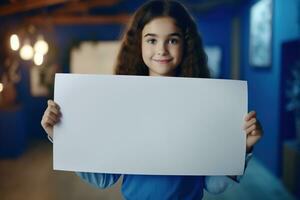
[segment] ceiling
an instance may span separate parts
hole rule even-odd
[[[64,25],[73,24],[103,24],[126,23],[133,12],[145,1],[139,0],[2,0],[0,3],[0,20],[15,17],[32,24],[43,24],[47,22],[54,24]],[[184,3],[191,11],[198,13],[204,13],[223,6],[237,7],[246,0],[181,0],[180,2]]]

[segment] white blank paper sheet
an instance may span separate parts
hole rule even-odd
[[[242,128],[247,110],[247,81],[211,79],[164,77],[134,76],[100,75],[56,74],[55,79],[55,89],[54,100],[60,105],[62,114],[61,122],[54,127],[54,147],[53,151],[54,169],[59,170],[106,173],[162,175],[243,175],[245,158],[246,136]]]

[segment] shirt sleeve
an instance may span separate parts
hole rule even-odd
[[[103,188],[107,188],[115,184],[118,180],[121,175],[119,174],[111,174],[99,173],[81,172],[75,172],[77,175],[87,183],[88,183],[98,188],[105,189]]]
[[[228,188],[232,186],[235,182],[239,183],[243,176],[236,176],[233,178],[234,177],[224,176],[205,176],[204,179],[204,187],[207,192],[214,194],[219,194],[223,192]],[[249,161],[251,159],[252,155],[252,153],[250,153],[246,155],[244,172],[245,171]]]
[[[204,181],[204,187],[207,192],[214,194],[219,194],[225,191],[229,186],[233,185],[234,181],[230,178],[226,176],[205,176]]]

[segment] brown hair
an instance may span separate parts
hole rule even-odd
[[[152,20],[158,17],[163,17],[167,16],[172,18],[176,21],[176,25],[180,28],[183,34],[184,42],[183,58],[180,65],[176,69],[176,76],[183,77],[196,77],[209,78],[209,70],[207,64],[207,57],[204,51],[201,37],[200,36],[197,31],[197,27],[194,21],[184,6],[177,1],[169,0],[153,0],[143,5],[136,11],[123,36],[121,47],[119,52],[115,69],[115,74],[120,75],[149,75],[149,71],[142,58],[141,45],[141,34],[144,26]]]

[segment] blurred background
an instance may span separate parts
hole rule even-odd
[[[47,105],[47,99],[53,98],[54,76],[56,72],[75,73],[88,73],[111,74],[120,43],[119,40],[126,25],[133,13],[145,1],[137,0],[1,0],[0,4],[0,200],[31,199],[122,199],[119,191],[121,179],[115,187],[105,190],[94,188],[81,181],[73,172],[52,171],[52,145],[47,139],[40,124],[41,118]],[[205,193],[204,199],[300,199],[300,49],[300,0],[181,0],[193,16],[203,39],[213,77],[225,79],[236,79],[248,81],[249,97],[249,110],[256,110],[265,132],[263,139],[255,147],[253,157],[240,184],[234,185],[223,194],[215,196]]]

